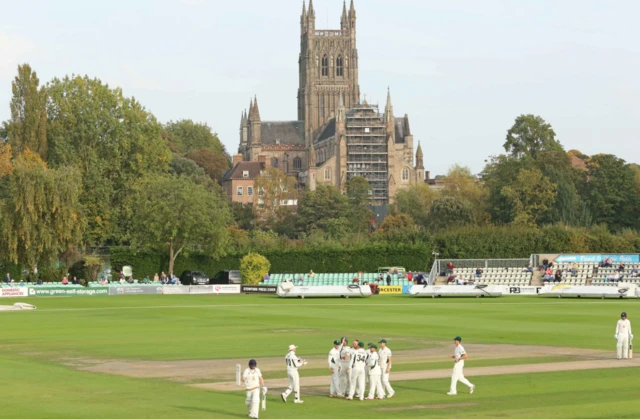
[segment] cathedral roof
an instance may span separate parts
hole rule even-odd
[[[335,136],[336,130],[336,122],[335,118],[331,118],[327,123],[324,128],[321,132],[316,142],[318,142],[323,141],[332,137]]]
[[[261,143],[267,145],[274,145],[278,144],[283,145],[305,145],[304,130],[304,121],[263,121],[261,124]]]

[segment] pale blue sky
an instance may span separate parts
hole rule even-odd
[[[609,152],[640,164],[640,1],[553,0],[520,1],[514,0],[356,0],[361,91],[382,104],[389,85],[396,115],[409,114],[414,137],[423,143],[426,169],[442,175],[455,162],[480,172],[488,155],[501,153],[506,131],[520,113],[537,113],[552,124],[565,149],[577,148],[588,154]],[[0,0],[0,121],[9,118],[10,85],[18,63],[29,62],[43,81],[73,73],[89,75],[123,88],[126,95],[136,97],[163,122],[184,118],[207,122],[214,129],[232,154],[237,150],[240,112],[257,93],[263,120],[295,120],[298,71],[300,0],[159,0],[70,1]],[[318,29],[338,28],[342,0],[314,0]]]

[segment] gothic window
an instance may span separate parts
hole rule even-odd
[[[322,59],[322,76],[328,76],[329,74],[329,70],[328,68],[329,64],[329,60],[327,56],[328,55],[324,55]]]
[[[278,158],[275,157],[271,159],[271,166],[275,168],[278,168],[279,166],[279,162]]]
[[[402,172],[402,180],[405,181],[409,180],[409,170],[408,168],[404,168]]]
[[[331,180],[331,169],[326,167],[324,175],[325,180]]]
[[[337,58],[336,63],[336,75],[338,76],[342,76],[344,75],[343,60],[342,56],[340,54]]]
[[[301,169],[302,167],[302,159],[299,157],[295,157],[293,161],[293,168],[296,169]]]

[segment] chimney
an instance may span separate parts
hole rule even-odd
[[[241,154],[235,154],[234,156],[233,154],[232,165],[232,166],[236,166],[235,165],[243,160],[243,155]]]
[[[426,180],[428,180],[426,181],[430,180],[430,171],[425,171]]]

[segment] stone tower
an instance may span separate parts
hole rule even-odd
[[[343,97],[344,105],[348,110],[359,102],[358,65],[358,55],[356,47],[356,13],[353,0],[348,13],[345,1],[340,24],[340,30],[316,30],[315,25],[315,11],[313,5],[313,0],[310,0],[308,11],[304,1],[301,19],[301,49],[299,61],[298,120],[305,122],[305,138],[308,149],[323,125],[336,114],[340,98]]]

